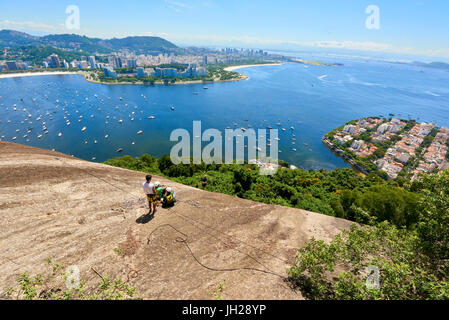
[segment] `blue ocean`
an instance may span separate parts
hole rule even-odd
[[[203,131],[212,127],[223,132],[227,128],[245,128],[264,129],[270,126],[279,130],[279,158],[303,169],[333,169],[349,166],[331,152],[322,144],[321,139],[324,134],[350,120],[368,116],[388,116],[392,114],[401,118],[435,122],[440,126],[449,126],[449,72],[437,69],[418,67],[412,65],[369,60],[337,58],[327,62],[340,63],[344,66],[317,66],[289,63],[279,66],[264,66],[237,70],[249,76],[247,81],[168,86],[118,85],[106,85],[89,83],[80,75],[41,76],[0,79],[0,139],[58,151],[88,160],[101,161],[121,155],[137,156],[145,153],[157,156],[169,154],[174,142],[170,142],[170,134],[174,129],[182,128],[192,131],[192,121],[201,120]]]

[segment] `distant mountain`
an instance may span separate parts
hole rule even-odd
[[[90,38],[83,36],[72,34],[62,34],[60,35],[51,35],[45,36],[40,38],[42,45],[49,46],[66,49],[70,49],[74,51],[80,51],[80,50],[91,53],[97,52],[100,53],[108,53],[114,51],[100,44],[101,39],[94,38]],[[116,49],[119,50],[120,48]]]
[[[7,47],[28,46],[32,46],[39,45],[40,41],[39,37],[32,36],[28,34],[21,32],[10,30],[0,30],[0,47]]]
[[[441,69],[445,70],[449,70],[449,65],[448,63],[438,62],[425,63],[421,62],[413,62],[413,64],[418,66],[425,67]]]
[[[179,49],[176,45],[162,38],[145,36],[135,37],[129,37],[121,39],[115,39],[105,40],[97,38],[91,38],[74,34],[49,35],[41,37],[32,36],[28,34],[12,30],[0,30],[0,47],[7,47],[14,48],[26,46],[38,47],[45,46],[50,46],[62,49],[66,49],[76,51],[83,51],[89,53],[108,53],[115,51],[126,49],[140,53],[149,52],[169,52],[178,51]]]
[[[177,49],[178,47],[172,43],[162,38],[158,37],[138,36],[133,37],[129,37],[121,39],[117,39],[105,40],[99,42],[106,47],[113,50],[117,48],[128,49],[134,51],[163,51]]]

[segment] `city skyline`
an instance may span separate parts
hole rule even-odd
[[[123,5],[115,1],[101,1],[90,2],[83,0],[70,2],[50,0],[43,3],[36,3],[25,0],[19,0],[13,3],[4,3],[0,15],[0,29],[12,29],[27,32],[36,35],[59,33],[75,33],[92,37],[107,38],[146,35],[160,36],[181,46],[242,46],[268,49],[289,50],[309,48],[316,50],[353,50],[387,54],[427,56],[449,58],[449,35],[444,31],[449,29],[449,23],[444,15],[449,11],[449,4],[442,0],[431,0],[411,3],[403,0],[393,2],[384,0],[372,1],[339,1],[323,0],[314,4],[304,1],[258,1],[256,6],[254,1],[239,2],[235,1],[189,0],[180,1],[164,0],[154,0],[147,2],[136,1]],[[68,17],[66,10],[70,5],[77,5],[80,13],[80,29],[68,29],[65,24]],[[366,20],[372,15],[366,9],[371,6],[379,7],[379,29],[370,29],[366,27]]]

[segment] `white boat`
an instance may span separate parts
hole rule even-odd
[[[317,78],[320,80],[322,80],[326,78],[327,77],[329,76],[327,75],[323,75]]]

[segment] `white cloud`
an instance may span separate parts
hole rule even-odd
[[[344,41],[334,41],[336,40],[307,42],[287,40],[277,40],[246,36],[237,36],[239,37],[227,36],[199,35],[183,35],[177,34],[175,35],[167,35],[167,37],[173,41],[179,41],[184,43],[188,42],[197,44],[202,43],[206,46],[208,42],[211,43],[225,45],[233,43],[239,43],[243,45],[275,46],[280,47],[284,46],[312,47],[316,48],[341,49],[374,52],[379,52],[401,54],[406,54],[449,58],[449,48],[431,49],[421,49],[410,47],[397,47],[386,43],[370,42]]]
[[[141,35],[164,37],[171,41],[194,45],[234,45],[275,46],[279,48],[283,46],[313,47],[318,48],[341,49],[402,54],[409,54],[436,57],[442,57],[449,58],[449,48],[427,49],[420,49],[409,47],[397,47],[389,44],[373,42],[341,41],[334,41],[336,40],[307,42],[287,40],[268,39],[250,36],[200,35],[171,34],[163,32],[148,32]],[[109,33],[99,34],[98,30],[96,31],[83,28],[80,30],[67,30],[63,24],[57,25],[49,25],[44,23],[29,21],[20,21],[2,20],[0,23],[0,29],[10,29],[19,30],[27,32],[33,31],[38,32],[55,34],[68,33],[74,33],[103,38],[116,37],[124,37],[134,35],[126,33],[121,34]],[[167,3],[172,4],[176,8],[191,8],[183,3],[169,0],[163,0]]]
[[[323,48],[349,49],[354,50],[378,51],[390,51],[394,48],[390,45],[381,43],[369,42],[365,42],[343,41],[317,41],[312,44],[312,46]]]
[[[165,4],[166,2],[166,7],[167,7],[179,13],[183,12],[184,10],[182,9],[188,9],[192,8],[184,3],[170,0],[164,0]]]
[[[55,26],[37,22],[27,21],[19,21],[4,20],[0,21],[0,28],[6,29],[25,30],[30,30],[44,32],[58,33],[65,32],[66,30],[64,25],[63,24]]]

